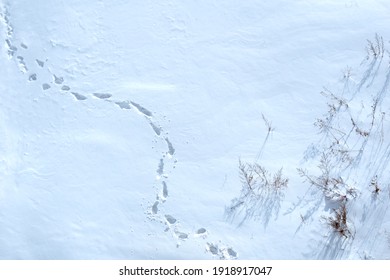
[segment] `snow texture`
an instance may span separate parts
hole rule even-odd
[[[389,169],[390,151],[389,94],[390,4],[386,1],[235,1],[231,0],[193,1],[55,1],[49,5],[44,1],[0,0],[0,259],[390,259],[390,204]]]

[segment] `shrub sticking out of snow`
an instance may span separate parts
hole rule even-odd
[[[352,236],[352,233],[350,229],[348,217],[348,212],[347,208],[346,203],[341,203],[338,209],[334,209],[333,212],[333,216],[326,217],[322,217],[326,222],[330,228],[343,237],[348,238]]]
[[[383,145],[385,137],[389,134],[384,128],[385,114],[386,107],[384,102],[389,100],[386,96],[390,82],[390,68],[384,67],[382,62],[385,51],[383,38],[377,34],[374,41],[368,40],[367,53],[367,62],[362,63],[364,69],[360,78],[351,78],[351,69],[349,68],[343,78],[343,85],[341,90],[333,91],[326,88],[320,93],[327,98],[328,112],[322,117],[317,119],[315,123],[322,137],[318,150],[320,155],[317,159],[317,168],[310,172],[302,168],[298,168],[298,174],[313,186],[321,191],[326,200],[331,201],[335,206],[332,215],[327,217],[322,217],[331,228],[342,236],[347,238],[353,236],[350,227],[351,223],[348,213],[347,205],[351,207],[360,202],[361,195],[369,185],[372,193],[375,197],[382,191],[379,182],[389,169],[389,156],[388,145]],[[367,213],[363,213],[363,220]]]
[[[282,172],[282,168],[273,174],[257,163],[252,164],[248,163],[244,163],[239,160],[239,169],[242,187],[240,196],[232,200],[231,204],[224,210],[229,218],[234,219],[237,214],[245,213],[240,223],[242,223],[247,219],[255,216],[261,219],[264,225],[266,227],[270,219],[273,216],[277,217],[280,208],[281,202],[284,197],[283,191],[288,185],[288,178],[284,177]]]

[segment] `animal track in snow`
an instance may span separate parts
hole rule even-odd
[[[3,5],[5,4],[0,3],[1,7],[0,5],[0,16],[1,20],[6,27],[6,33],[7,37],[12,37],[13,33],[13,29],[9,21],[9,15],[8,10],[6,6]]]
[[[61,88],[61,90],[65,91],[69,91],[70,89],[70,87],[66,85],[63,85]]]
[[[218,249],[218,245],[214,245],[213,243],[207,243],[206,250],[213,254],[213,255],[217,255],[219,251]]]
[[[168,189],[167,185],[165,181],[162,182],[163,188],[163,197],[165,200],[168,196]]]
[[[49,84],[45,83],[43,85],[42,83],[42,88],[43,90],[47,90],[51,88],[51,86]]]
[[[204,228],[201,228],[197,230],[196,233],[197,235],[201,235],[206,233],[208,231]]]
[[[10,22],[8,9],[6,5],[2,3],[0,3],[0,22],[5,26],[6,34],[5,32],[6,37],[5,41],[7,48],[7,53],[10,58],[14,56],[14,54],[17,50],[17,47],[12,44],[11,40],[13,36],[13,28]]]
[[[160,158],[157,173],[160,176],[164,174],[165,165],[164,158],[166,154],[173,155],[174,151],[173,147],[170,141],[161,137],[163,129],[155,120],[152,112],[138,103],[131,101],[121,100],[117,100],[112,102],[121,109],[128,109],[135,108],[137,112],[138,112],[148,118],[148,123],[152,128],[158,140],[163,144],[168,145],[168,152],[161,152],[163,158]],[[177,229],[178,224],[176,219],[171,215],[166,215],[163,213],[160,215],[156,215],[161,211],[159,208],[160,203],[165,201],[168,196],[168,188],[165,181],[160,184],[162,184],[162,195],[161,199],[157,194],[157,199],[153,204],[151,208],[151,213],[157,216],[153,219],[158,219],[166,225],[174,225],[172,229],[168,226],[168,230],[172,230],[174,235],[181,240],[188,239],[189,235],[186,233]],[[87,96],[92,96],[104,100],[111,98],[113,96],[108,93],[81,93],[70,91],[71,87],[65,84],[65,78],[56,73],[52,75],[53,81],[42,81],[41,87],[43,91],[50,89],[53,85],[59,85],[61,91],[71,93],[77,101],[82,101],[87,100]],[[11,37],[7,37],[5,42],[8,48],[9,56],[13,56],[19,50],[13,45]],[[27,73],[29,71],[26,66],[23,56],[17,56],[16,59],[20,69]],[[36,57],[35,61],[38,67],[45,68],[45,60],[37,59]],[[36,73],[31,73],[28,77],[28,81],[36,81],[38,77]],[[24,49],[28,49],[27,45],[24,44],[20,46]],[[170,164],[167,168],[173,168]]]
[[[205,239],[207,238],[208,234],[207,230],[204,228],[199,228],[199,229],[195,231],[194,236],[195,237]]]
[[[29,81],[36,81],[37,80],[37,76],[34,72],[34,74],[31,74],[29,77]]]
[[[58,77],[55,75],[53,75],[54,81],[55,83],[60,85],[61,84],[64,82],[64,78],[62,77]]]
[[[88,98],[83,95],[76,92],[71,92],[72,96],[73,94],[75,98],[80,101],[85,100]]]
[[[122,109],[131,109],[130,102],[126,101],[118,101],[114,103]]]
[[[172,144],[167,137],[166,139],[165,137],[165,140],[168,146],[168,151],[169,155],[173,156],[173,155],[175,152],[175,150]]]
[[[100,99],[107,99],[113,96],[111,95],[113,94],[105,93],[93,93],[94,96]]]
[[[169,225],[170,224],[175,224],[177,221],[173,216],[169,215],[165,215],[165,218]]]
[[[222,247],[216,244],[211,243],[207,243],[206,247],[206,251],[211,253],[212,255],[217,256],[221,259],[236,259],[237,257],[237,252],[231,248],[229,247]]]
[[[24,60],[24,57],[20,56],[17,56],[19,67],[22,72],[25,73],[28,71],[26,64]]]
[[[36,63],[42,68],[44,67],[44,62],[38,59],[36,59]]]
[[[164,160],[162,159],[160,159],[159,165],[157,171],[158,175],[162,176],[161,175],[163,174],[164,170]]]
[[[130,102],[139,112],[148,117],[152,117],[154,115],[151,112],[139,104],[134,102]]]
[[[157,180],[160,180],[162,175],[167,178],[165,173],[169,172],[174,168],[177,161],[175,158],[175,149],[172,143],[167,136],[167,132],[163,137],[163,128],[156,120],[152,112],[138,103],[132,101],[122,100],[118,100],[110,102],[122,109],[129,110],[133,108],[138,112],[147,118],[147,122],[152,128],[156,138],[156,144],[158,140],[161,145],[161,152],[162,158],[160,158],[157,171]],[[190,238],[189,234],[180,229],[181,226],[173,216],[164,213],[164,208],[159,209],[160,204],[165,202],[168,197],[168,187],[166,181],[161,181],[162,188],[157,193],[157,200],[154,201],[153,205],[148,207],[148,215],[151,213],[155,215],[153,219],[158,220],[162,223],[168,226],[166,230],[171,232],[173,236],[181,240],[186,240]],[[102,100],[107,100],[113,96],[109,93],[81,93],[70,91],[71,87],[65,84],[65,79],[61,76],[53,74],[53,81],[42,81],[42,90],[46,90],[50,89],[52,85],[60,85],[59,89],[64,92],[68,92],[73,95],[77,101],[84,101],[88,99],[87,96],[95,97]],[[18,48],[14,45],[12,37],[13,31],[8,15],[5,16],[0,3],[0,18],[6,26],[7,34],[5,43],[9,57],[13,57],[18,63],[19,68],[24,72],[28,74],[29,70],[26,65],[24,57],[20,56],[13,56],[18,52]],[[207,243],[207,247],[209,252],[222,258],[236,258],[237,254],[232,248],[215,245],[211,243]],[[205,228],[200,228],[191,236],[207,238],[208,233]],[[41,68],[45,68],[47,60],[35,59],[36,64]],[[28,81],[35,81],[39,78],[36,73],[30,73],[28,77]],[[24,43],[20,43],[21,48],[28,51],[28,46]]]
[[[17,51],[17,47],[13,46],[10,41],[11,40],[7,39],[5,40],[8,50],[8,55],[9,57],[13,57],[15,52]]]
[[[228,255],[232,258],[236,258],[237,256],[237,252],[235,252],[232,248],[228,248],[227,251]]]
[[[176,236],[180,239],[183,240],[184,240],[188,239],[189,235],[188,234],[183,232],[175,231]]]
[[[159,136],[160,136],[162,130],[163,129],[152,122],[150,122],[150,124],[152,128],[158,137]]]
[[[153,214],[157,214],[158,210],[158,206],[159,202],[157,201],[153,204],[152,208],[152,212]]]

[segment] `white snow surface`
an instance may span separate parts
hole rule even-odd
[[[260,1],[256,0],[144,1],[102,0],[94,1],[0,0],[0,259],[390,259],[389,167],[390,149],[389,52],[390,2],[385,0],[357,1]],[[304,180],[297,169],[305,170],[314,178],[321,175],[320,159],[336,141],[351,157],[348,164],[339,161],[340,154],[331,154],[331,175],[342,180],[357,192],[351,197],[332,200],[316,186]],[[281,168],[288,181],[287,188],[242,200],[245,187],[239,172],[239,160],[244,163],[259,164],[273,174]],[[348,226],[350,233],[346,237],[330,228],[325,217],[332,217],[341,202],[348,208]],[[312,124],[332,111],[333,118],[326,123],[330,128],[324,132]],[[269,134],[262,115],[270,122],[272,129]],[[239,208],[231,208],[238,200]]]

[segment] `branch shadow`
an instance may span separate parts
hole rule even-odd
[[[244,193],[242,192],[240,196],[236,198],[234,198],[229,206],[225,207],[225,215],[227,219],[231,222],[238,220],[238,227],[242,226],[246,221],[252,219],[258,221],[260,221],[264,228],[265,229],[268,225],[271,219],[274,218],[275,221],[278,218],[280,209],[285,196],[281,190],[273,189],[265,186],[263,190],[258,194]]]

